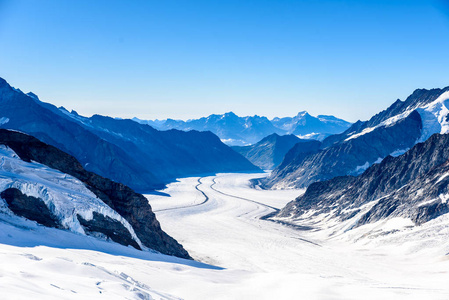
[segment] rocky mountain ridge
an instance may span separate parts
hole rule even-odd
[[[370,167],[362,174],[356,177],[350,176],[336,177],[327,181],[317,182],[310,185],[304,195],[291,202],[278,213],[274,218],[290,221],[307,218],[324,214],[329,218],[335,218],[341,221],[354,220],[352,227],[355,227],[385,219],[399,217],[411,219],[417,226],[449,212],[449,135],[434,134],[426,142],[418,144],[401,156],[396,157],[388,156],[381,162]]]
[[[306,156],[302,155],[298,157],[290,155],[290,159],[274,170],[269,178],[263,181],[263,185],[267,188],[305,188],[313,182],[327,180],[337,176],[352,175],[357,175],[361,173],[373,164],[379,162],[389,155],[396,156],[402,154],[419,142],[425,141],[431,134],[449,132],[448,118],[449,114],[449,87],[442,89],[425,90],[423,89],[417,90],[403,102],[398,100],[386,110],[374,116],[368,121],[364,122],[358,121],[343,133],[330,136],[323,141],[319,150]]]

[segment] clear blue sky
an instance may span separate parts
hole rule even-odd
[[[170,117],[183,119],[194,118],[214,113],[233,111],[239,115],[292,116],[305,109],[312,114],[331,114],[353,121],[367,118],[388,106],[398,98],[403,100],[415,89],[449,86],[449,1],[395,1],[303,1],[265,0],[181,1],[161,0],[157,1],[45,0],[0,0],[0,77],[26,92],[33,91],[43,100],[89,116],[95,113],[113,116],[149,119]]]

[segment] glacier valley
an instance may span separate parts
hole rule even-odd
[[[449,299],[449,288],[447,284],[449,265],[449,216],[444,215],[419,226],[415,226],[407,219],[390,219],[352,229],[349,222],[334,222],[317,218],[308,220],[307,224],[288,225],[260,218],[281,208],[305,190],[261,190],[250,187],[250,179],[259,178],[268,174],[235,174],[226,173],[213,176],[182,178],[161,191],[171,196],[146,195],[164,230],[180,242],[196,261],[187,260],[150,252],[144,252],[73,232],[41,226],[31,221],[8,214],[1,214],[0,231],[0,286],[9,286],[2,291],[2,297],[9,299],[19,296],[39,299],[116,299],[289,299],[293,298],[314,299]]]

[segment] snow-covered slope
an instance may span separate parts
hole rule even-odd
[[[203,178],[184,178],[170,185],[163,192],[172,195],[168,197],[154,195],[148,196],[168,232],[182,240],[196,259],[220,266],[216,267],[174,257],[142,251],[69,232],[37,225],[32,222],[0,214],[0,288],[3,299],[241,299],[314,299],[319,300],[392,299],[447,299],[449,295],[447,280],[449,242],[448,219],[443,216],[418,227],[412,227],[405,220],[393,220],[387,223],[369,224],[344,232],[349,224],[328,222],[324,219],[310,218],[304,223],[313,230],[300,230],[277,223],[258,219],[263,215],[281,207],[301,191],[288,191],[258,190],[250,187],[249,180],[262,174],[221,174]],[[208,201],[200,205],[206,194]]]
[[[45,227],[28,220],[11,215],[0,213],[0,298],[5,300],[46,299],[134,299],[155,300],[166,299],[170,300],[185,298],[175,289],[194,283],[196,278],[204,278],[202,282],[205,286],[220,268],[203,264],[192,260],[187,260],[150,251],[141,251],[97,238],[59,229]]]
[[[377,128],[382,127],[393,126],[394,124],[410,115],[415,110],[420,114],[423,126],[421,136],[417,142],[423,142],[429,138],[432,134],[438,133],[442,134],[449,133],[449,90],[441,94],[437,99],[432,102],[419,107],[411,107],[406,111],[387,119],[372,127],[364,128],[360,133],[352,133],[344,140],[346,141],[357,138],[368,133],[373,131]]]

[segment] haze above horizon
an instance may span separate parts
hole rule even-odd
[[[449,1],[386,1],[222,1],[56,1],[0,0],[0,76],[25,92],[32,91],[43,101],[75,110],[82,115],[102,114],[115,117],[149,119],[190,119],[232,111],[240,116],[255,115],[274,117],[294,116],[300,111],[307,111],[312,115],[332,115],[349,121],[364,120],[389,106],[399,97],[402,101],[417,88],[442,88],[449,85],[448,65]]]

